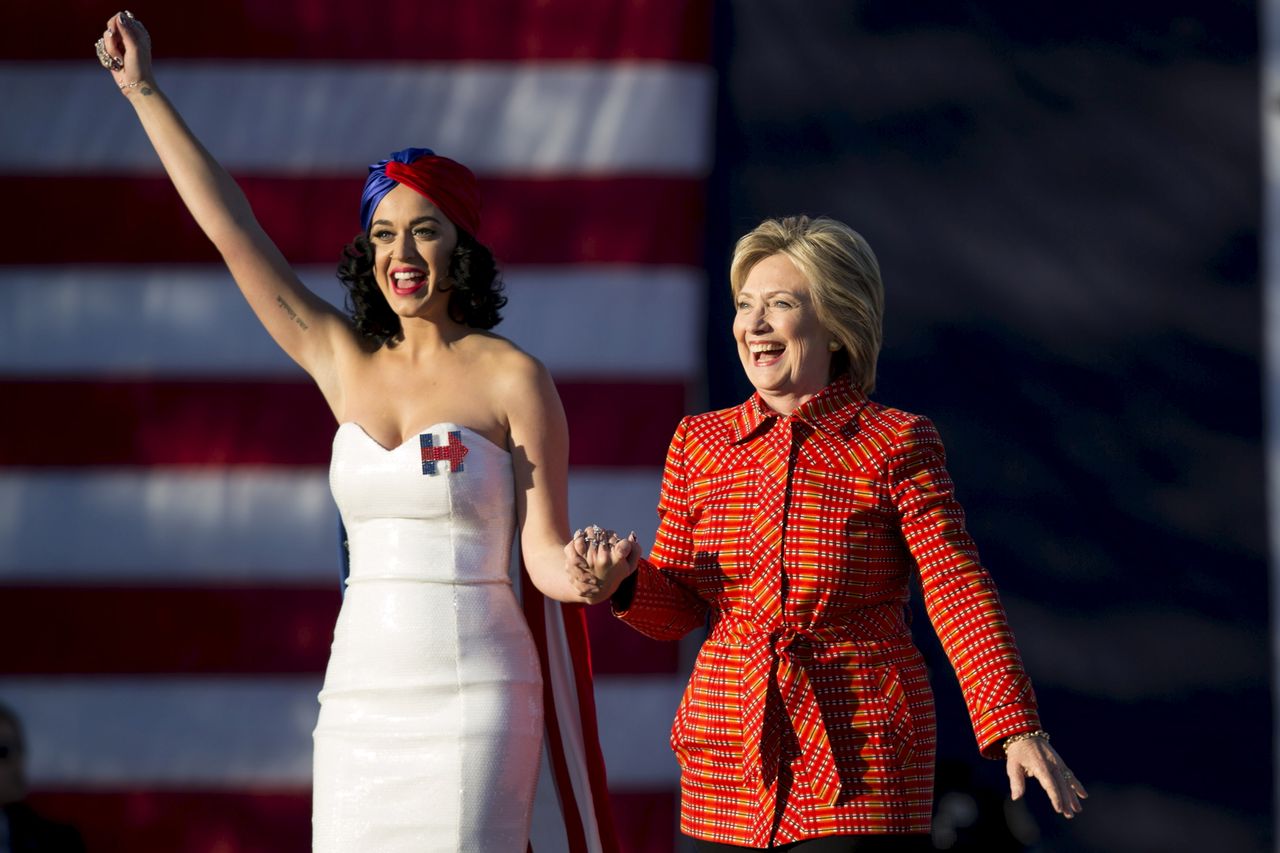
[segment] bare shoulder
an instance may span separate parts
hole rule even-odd
[[[547,437],[559,436],[560,440],[567,441],[567,426],[563,406],[550,372],[541,361],[506,339],[499,339],[490,342],[491,348],[486,357],[491,361],[485,373],[495,378],[490,388],[496,407],[502,412],[512,433],[527,436],[535,434]]]
[[[503,394],[525,394],[533,392],[550,383],[550,373],[542,362],[508,339],[489,331],[468,336],[468,343],[477,367],[491,379],[491,387]]]

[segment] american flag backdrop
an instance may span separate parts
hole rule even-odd
[[[66,0],[6,51],[0,78],[8,103],[0,137],[0,215],[8,244],[0,278],[0,700],[18,709],[28,731],[33,802],[45,813],[77,824],[93,851],[301,851],[309,848],[311,728],[338,604],[339,531],[325,473],[334,423],[319,393],[267,337],[172,190],[128,106],[96,63],[91,45],[114,9],[84,0]],[[404,146],[429,146],[470,166],[480,178],[485,205],[481,236],[503,262],[510,301],[498,329],[551,367],[570,419],[570,519],[631,529],[652,542],[660,467],[679,416],[700,409],[707,285],[702,266],[705,188],[714,146],[711,0],[468,0],[462,3],[214,0],[212,4],[133,6],[154,37],[158,81],[206,145],[237,177],[264,226],[312,289],[338,303],[343,296],[332,270],[355,231],[365,166]],[[601,737],[623,850],[668,851],[675,845],[676,768],[665,737],[682,685],[678,649],[635,636],[599,608],[589,612]]]

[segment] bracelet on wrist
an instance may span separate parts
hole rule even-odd
[[[1047,731],[1040,729],[1036,730],[1017,734],[1007,737],[1002,744],[1002,748],[1007,756],[1009,746],[1020,741],[1031,739],[1039,739],[1045,741],[1046,743],[1050,741],[1050,736]]]

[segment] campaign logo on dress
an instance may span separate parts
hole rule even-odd
[[[446,443],[435,446],[433,434],[427,433],[420,434],[420,442],[423,474],[435,476],[438,472],[438,461],[449,461],[451,473],[461,473],[464,469],[463,461],[470,449],[463,444],[461,431],[448,431]]]

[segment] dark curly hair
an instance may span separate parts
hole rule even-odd
[[[497,263],[491,251],[468,232],[459,227],[457,243],[451,255],[447,275],[449,296],[448,309],[451,319],[477,329],[491,329],[501,321],[500,309],[507,303]],[[358,335],[372,351],[404,339],[400,319],[390,307],[376,282],[373,270],[374,254],[368,235],[360,234],[345,248],[336,273],[348,292],[347,309],[351,315]]]

